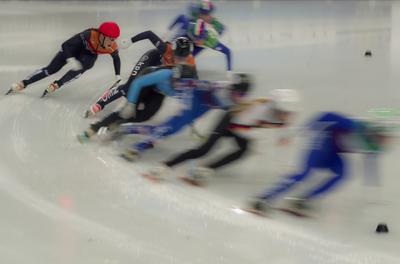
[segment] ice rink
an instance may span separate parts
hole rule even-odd
[[[61,43],[72,35],[106,20],[116,20],[122,28],[122,39],[150,29],[162,36],[167,32],[167,26],[177,14],[186,11],[186,2],[16,2],[0,2],[0,184],[0,263],[83,264],[167,263],[172,264],[229,263],[314,264],[331,263],[400,264],[399,162],[400,142],[394,141],[392,147],[381,157],[379,165],[380,186],[369,186],[370,180],[365,180],[362,158],[358,155],[350,156],[348,181],[318,203],[319,213],[311,219],[302,219],[276,212],[265,218],[244,213],[236,209],[246,205],[248,199],[297,167],[303,148],[305,137],[297,137],[288,147],[278,147],[275,143],[279,131],[255,131],[257,139],[248,158],[218,172],[206,188],[197,188],[186,185],[174,177],[162,184],[155,184],[137,175],[150,165],[199,142],[185,131],[162,142],[143,156],[140,162],[129,163],[119,158],[120,146],[116,144],[103,145],[95,142],[83,145],[76,140],[76,135],[85,129],[92,120],[83,119],[83,112],[115,80],[110,56],[100,56],[95,66],[81,77],[45,99],[39,98],[46,86],[66,71],[38,82],[19,94],[4,96],[10,85],[46,65],[60,48]],[[356,116],[367,116],[369,110],[380,107],[400,108],[400,1],[216,1],[217,16],[228,28],[221,41],[232,49],[234,70],[250,72],[255,76],[257,86],[252,96],[265,95],[273,88],[295,88],[301,92],[302,100],[298,123],[309,118],[318,111],[333,110]],[[196,59],[201,79],[225,78],[225,58],[220,53],[205,51]],[[143,41],[121,52],[123,77],[127,76],[140,56],[153,45],[149,42]],[[152,122],[158,122],[173,112],[174,102],[170,100]],[[217,113],[212,113],[198,123],[199,129],[205,133]],[[375,234],[375,227],[380,222],[388,223],[389,234]],[[175,177],[184,174],[186,167],[175,169]],[[315,175],[311,183],[316,183],[327,175]],[[373,57],[363,57],[366,49],[372,50]],[[226,144],[219,147],[221,151],[230,147]],[[100,117],[110,112],[111,106]]]

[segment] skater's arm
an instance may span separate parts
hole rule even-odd
[[[142,32],[131,38],[132,43],[146,39],[150,40],[155,47],[163,54],[165,52],[167,44],[153,32],[149,30],[149,31]]]
[[[160,85],[163,83],[170,83],[173,74],[172,70],[166,69],[162,69],[164,70],[159,70],[155,72],[147,74],[138,78],[130,85],[127,98],[129,102],[136,104],[139,96],[142,89],[145,89],[152,85],[157,85],[160,91],[161,92],[167,95],[174,95],[174,91],[171,86],[165,85]]]
[[[114,51],[111,55],[113,60],[114,69],[115,71],[115,75],[118,76],[120,75],[121,64],[121,60],[120,59],[118,50]]]
[[[225,27],[217,18],[213,17],[210,24],[213,26],[220,36],[221,35],[222,35],[225,30]]]
[[[176,17],[174,21],[168,28],[170,30],[172,30],[177,24],[181,24],[183,25],[188,23],[188,18],[184,15],[180,15]]]

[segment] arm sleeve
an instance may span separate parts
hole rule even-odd
[[[173,74],[172,70],[165,69],[163,70],[159,70],[155,72],[147,74],[143,76],[138,78],[133,82],[131,84],[129,88],[127,98],[129,102],[133,103],[137,103],[141,90],[153,85],[157,85],[157,88],[163,93],[167,95],[173,95],[174,93],[172,86],[166,83],[171,83],[172,74]]]
[[[167,43],[165,42],[154,33],[151,31],[147,31],[140,33],[131,38],[132,43],[146,39],[150,40],[155,47],[163,54],[164,53],[166,49]]]
[[[176,17],[174,21],[168,28],[170,30],[172,30],[176,25],[181,24],[183,26],[188,24],[188,18],[184,15],[180,15]]]
[[[63,51],[65,54],[67,58],[69,58],[73,57],[72,52],[73,54],[73,50],[80,49],[84,49],[84,43],[83,43],[87,37],[88,32],[90,35],[90,31],[88,30],[85,31],[75,35],[69,39],[64,42],[61,46]]]
[[[224,30],[225,32],[225,27],[218,19],[214,18],[213,18],[211,22],[211,23],[215,29],[218,33],[219,35],[223,34]]]
[[[121,60],[120,59],[118,50],[117,50],[111,54],[113,61],[114,68],[115,72],[115,75],[120,75],[121,64]]]

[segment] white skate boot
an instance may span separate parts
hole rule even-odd
[[[262,216],[264,216],[272,210],[273,208],[268,200],[260,198],[261,197],[255,197],[257,198],[253,198],[249,203],[249,208],[245,209],[246,211]]]
[[[53,92],[59,88],[59,85],[57,83],[53,82],[54,83],[51,83],[43,93],[41,97],[43,98],[44,97],[48,94]]]
[[[296,216],[301,217],[308,217],[312,216],[315,210],[315,209],[310,200],[308,199],[296,197],[287,197],[284,199],[288,201],[288,206],[283,208],[280,208],[281,210]]]
[[[11,85],[11,87],[6,94],[7,95],[13,92],[17,92],[23,90],[25,87],[22,81],[15,83]]]
[[[214,175],[215,173],[213,169],[206,167],[196,167],[190,170],[189,169],[188,175],[187,177],[183,177],[182,179],[187,182],[193,185],[198,186],[203,186],[207,185],[208,179]]]
[[[146,172],[141,174],[143,175],[142,176],[151,180],[156,181],[162,181],[167,179],[170,172],[170,168],[164,164],[162,163],[160,163],[155,165]]]
[[[132,162],[137,161],[140,157],[140,152],[137,150],[133,148],[127,148],[120,156],[126,160],[130,162]]]

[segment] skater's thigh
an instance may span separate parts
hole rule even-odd
[[[52,74],[60,70],[66,63],[66,57],[64,52],[63,51],[59,51],[54,57],[46,68],[48,74]]]
[[[94,64],[97,59],[97,55],[91,54],[84,52],[82,53],[81,53],[78,59],[81,63],[84,71],[85,70],[92,68]]]

